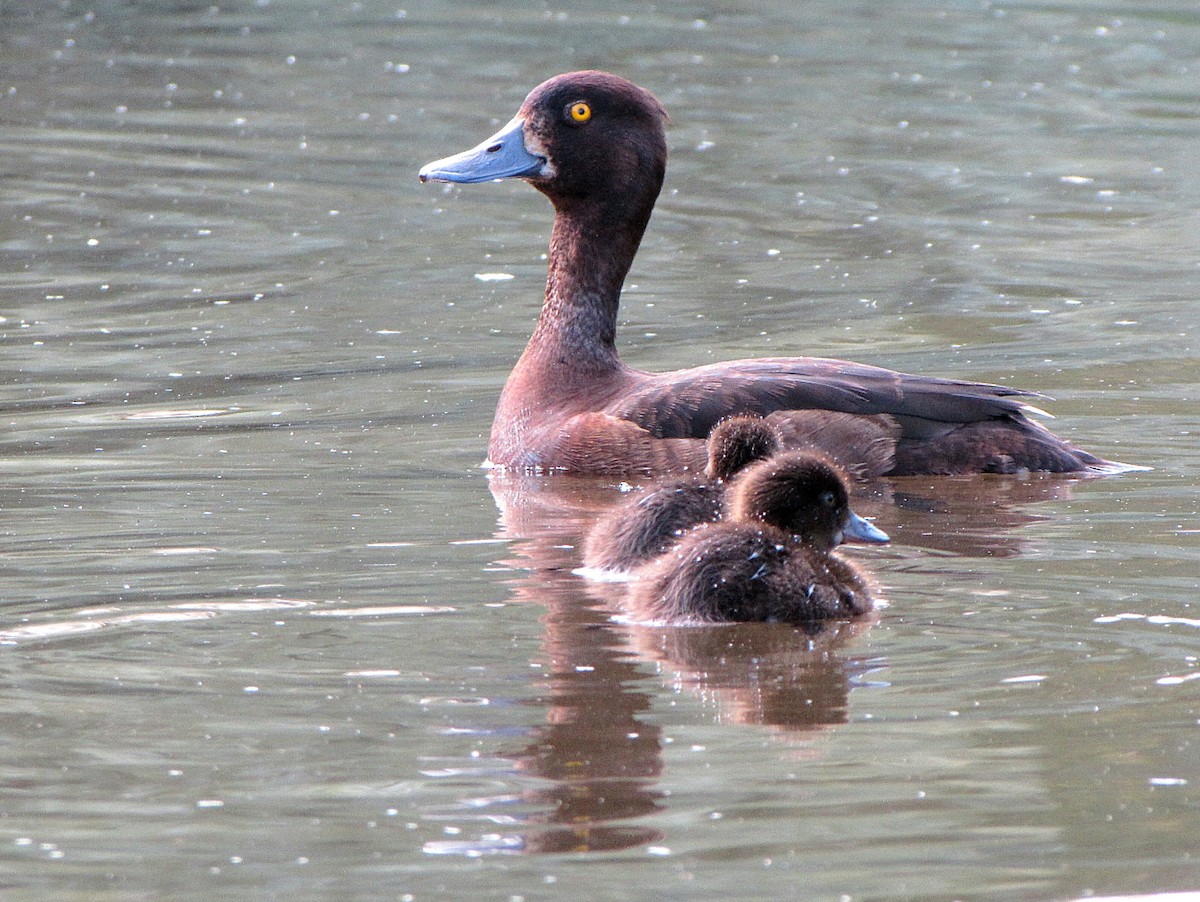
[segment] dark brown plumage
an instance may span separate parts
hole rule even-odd
[[[587,533],[581,554],[585,566],[596,570],[626,571],[664,552],[688,530],[701,523],[715,521],[721,517],[725,482],[750,463],[767,457],[781,449],[781,442],[777,431],[760,418],[741,416],[723,421],[714,428],[707,442],[708,458],[704,479],[676,482],[653,489],[618,506],[601,517]]]
[[[783,449],[780,433],[763,418],[742,415],[731,417],[716,425],[707,439],[708,459],[705,475],[708,480],[722,483],[727,481],[751,463],[768,458]]]
[[[695,527],[667,552],[637,569],[626,601],[635,620],[674,623],[701,623],[747,621],[778,621],[802,623],[857,616],[872,610],[874,602],[870,582],[854,565],[831,552],[861,522],[850,509],[845,479],[826,457],[806,452],[790,452],[749,465],[730,488],[727,500],[727,520]],[[870,527],[879,542],[887,537]]]
[[[507,177],[524,178],[549,198],[555,207],[545,300],[536,328],[501,394],[487,452],[495,466],[597,473],[676,472],[697,468],[704,455],[703,442],[716,423],[738,413],[786,419],[813,444],[859,475],[945,474],[1031,470],[1113,472],[1123,468],[1066,443],[1029,418],[1025,399],[1041,396],[1009,387],[906,374],[840,360],[800,357],[732,361],[667,373],[645,373],[624,365],[614,347],[619,294],[659,194],[666,168],[665,110],[652,94],[615,75],[587,70],[558,76],[533,89],[510,124],[476,149],[426,165],[421,180],[477,182]],[[821,427],[832,416],[861,418],[867,435],[831,432]],[[845,447],[847,435],[863,444]]]

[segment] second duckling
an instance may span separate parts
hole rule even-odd
[[[675,482],[647,492],[619,506],[597,521],[586,537],[583,546],[584,567],[608,571],[626,571],[665,552],[688,530],[702,523],[715,521],[721,517],[726,482],[751,462],[767,458],[781,449],[781,439],[777,430],[760,417],[735,416],[718,423],[711,432],[707,441],[708,461],[704,479]]]

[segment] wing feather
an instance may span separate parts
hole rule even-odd
[[[724,417],[739,413],[766,415],[781,410],[826,410],[859,415],[886,414],[896,417],[905,432],[937,431],[935,424],[959,424],[1023,418],[1028,406],[1019,399],[1043,397],[1035,393],[1004,386],[912,375],[845,361],[820,358],[765,358],[753,360],[733,361],[678,372],[645,374],[640,386],[623,395],[604,412],[634,422],[658,438],[703,438]]]

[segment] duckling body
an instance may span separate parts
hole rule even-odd
[[[730,361],[666,373],[641,372],[622,363],[614,344],[620,292],[662,186],[666,166],[665,111],[653,94],[616,75],[586,70],[558,76],[533,89],[512,121],[476,148],[422,167],[421,180],[480,182],[503,178],[524,178],[549,198],[555,207],[545,300],[536,328],[500,395],[489,442],[488,461],[499,467],[613,474],[694,470],[704,455],[703,443],[716,423],[737,413],[771,417],[786,435],[793,431],[815,436],[811,442],[853,468],[874,468],[891,475],[1014,472],[1025,470],[1114,472],[1123,468],[1059,439],[1027,415],[1033,393],[1002,386],[906,374],[836,359],[783,357]],[[873,433],[871,459],[824,436],[822,417],[858,417]]]
[[[729,490],[726,520],[695,527],[668,551],[638,568],[627,601],[634,619],[670,623],[707,623],[756,621],[805,623],[862,615],[874,607],[871,583],[854,565],[831,552],[846,537],[873,542],[886,541],[888,537],[851,511],[844,475],[825,457],[807,452],[790,452],[750,465]]]
[[[866,580],[854,565],[834,555],[815,553],[778,528],[726,521],[693,531],[669,552],[651,562],[630,589],[629,606],[638,620],[673,623],[774,622],[802,623],[856,617],[873,609],[873,595]]]

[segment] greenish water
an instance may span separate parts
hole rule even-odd
[[[463,4],[259,2],[0,6],[0,423],[0,674],[7,728],[0,752],[0,884],[11,899],[550,898],[1042,899],[1197,890],[1200,525],[1197,502],[1200,91],[1195,80],[1200,14],[1184,3]],[[537,315],[551,211],[521,183],[451,188],[416,183],[419,165],[482,140],[547,75],[588,66],[615,70],[654,90],[672,113],[668,182],[624,296],[620,344],[631,363],[659,370],[739,356],[810,353],[1044,390],[1055,430],[1094,452],[1155,468],[1102,481],[1038,477],[898,481],[865,505],[894,543],[853,553],[883,584],[890,603],[877,619],[811,639],[784,627],[657,631],[613,622],[605,590],[573,575],[580,532],[620,494],[610,481],[491,477],[480,468],[495,398]]]

